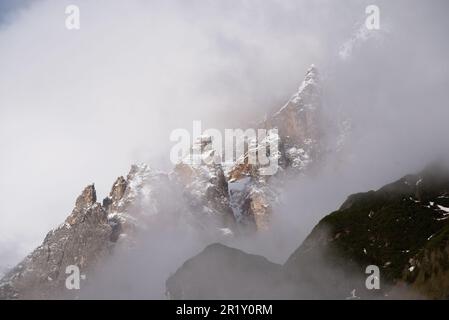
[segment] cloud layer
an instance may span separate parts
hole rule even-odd
[[[62,222],[71,210],[76,196],[87,183],[96,182],[100,198],[105,196],[116,176],[126,174],[131,163],[144,161],[164,170],[169,168],[169,132],[180,127],[191,129],[192,120],[202,120],[206,127],[223,128],[245,127],[283,103],[296,89],[309,65],[314,62],[321,70],[326,96],[326,110],[331,117],[340,112],[352,120],[354,130],[348,150],[352,162],[336,175],[331,167],[327,176],[303,186],[293,185],[287,195],[279,229],[288,228],[285,238],[279,238],[280,231],[264,242],[254,241],[254,245],[246,244],[248,250],[263,253],[281,262],[323,215],[337,206],[350,193],[380,186],[423,165],[441,153],[447,153],[449,74],[446,12],[448,8],[446,1],[433,1],[432,5],[417,1],[377,1],[381,11],[381,31],[363,41],[353,40],[364,20],[367,1],[347,1],[344,5],[331,1],[190,1],[68,1],[42,0],[25,6],[0,26],[0,195],[0,264],[13,264],[41,241],[48,230]],[[81,31],[68,31],[65,27],[65,7],[69,4],[79,5],[81,12]],[[340,58],[341,47],[351,43],[350,55]],[[328,201],[317,202],[312,196],[323,191]],[[311,197],[297,197],[300,190]]]

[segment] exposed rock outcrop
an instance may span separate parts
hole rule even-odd
[[[0,298],[29,299],[57,298],[67,294],[65,283],[67,276],[65,272],[68,265],[77,265],[83,273],[87,273],[96,263],[104,258],[109,252],[112,229],[108,222],[106,213],[102,206],[96,202],[96,190],[92,184],[86,188],[76,201],[76,205],[71,214],[62,225],[48,233],[42,244],[13,269],[7,273],[0,283]]]
[[[283,107],[265,120],[260,126],[268,131],[267,136],[259,141],[247,141],[247,152],[228,172],[231,203],[236,218],[246,225],[253,225],[255,230],[265,230],[269,228],[273,205],[277,200],[277,194],[281,193],[283,181],[288,177],[292,178],[302,174],[306,174],[311,166],[320,163],[323,157],[325,147],[321,97],[318,70],[312,65],[299,89]],[[276,161],[277,169],[273,174],[263,174],[264,167],[258,163],[254,163],[248,160],[251,153],[258,155],[264,155],[272,161]],[[277,150],[270,150],[269,146],[272,141],[278,146]]]
[[[212,138],[210,137],[201,136],[194,144],[192,148],[193,156],[188,156],[181,162],[176,165],[170,176],[172,180],[182,192],[183,197],[193,214],[200,218],[196,221],[202,224],[205,229],[208,225],[214,229],[225,229],[230,230],[234,229],[235,218],[231,209],[228,189],[228,185],[221,162],[218,160],[214,159],[217,151],[213,149]],[[198,159],[193,158],[198,157]]]

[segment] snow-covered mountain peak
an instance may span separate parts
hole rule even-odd
[[[179,225],[209,239],[215,239],[270,229],[271,219],[285,180],[307,173],[311,165],[320,163],[323,157],[322,150],[326,147],[322,133],[325,126],[322,121],[319,76],[317,69],[312,64],[298,90],[282,109],[265,119],[259,128],[267,128],[267,136],[245,139],[243,154],[225,168],[221,160],[222,149],[213,136],[201,135],[194,142],[188,154],[168,173],[155,170],[146,164],[132,165],[127,177],[119,176],[102,204],[98,203],[94,185],[87,186],[77,200],[75,208],[64,224],[49,233],[43,244],[33,252],[30,259],[24,260],[23,264],[30,270],[35,269],[39,272],[28,272],[26,280],[5,277],[4,286],[0,281],[0,297],[35,296],[34,288],[40,292],[41,286],[34,283],[47,283],[42,294],[51,296],[63,286],[63,279],[56,277],[67,264],[79,263],[86,267],[94,266],[98,259],[119,243],[123,246],[133,245],[139,233]],[[274,174],[264,174],[261,170],[272,165],[272,161],[277,161],[278,167]],[[249,155],[257,155],[256,164],[251,161]],[[269,158],[269,166],[260,159]],[[66,241],[71,241],[70,250],[65,245]],[[64,264],[59,264],[61,255],[65,260]],[[23,273],[19,269],[11,275]],[[47,259],[50,249],[51,259]]]
[[[305,108],[313,110],[319,107],[320,103],[320,85],[319,74],[317,69],[313,64],[308,70],[303,81],[299,87],[297,92],[293,95],[287,103],[279,112],[286,107],[293,106],[297,108],[301,111]]]

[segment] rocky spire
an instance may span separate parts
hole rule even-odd
[[[311,109],[315,109],[319,108],[321,104],[320,97],[320,93],[319,82],[320,84],[319,74],[317,68],[312,64],[310,68],[307,71],[304,79],[299,87],[297,91],[290,99],[274,116],[275,117],[281,114],[286,112],[290,108],[294,108],[298,111],[302,111],[306,108]]]
[[[96,194],[96,192],[94,184],[87,186],[83,191],[81,195],[77,198],[76,203],[76,208],[83,209],[83,208],[87,208],[95,204],[97,199]]]
[[[304,81],[304,82],[309,83],[313,82],[314,81],[318,80],[319,75],[318,74],[318,70],[314,64],[311,64],[311,65],[307,71]]]
[[[103,205],[104,209],[108,212],[110,211],[111,205],[117,205],[118,201],[120,201],[123,197],[127,188],[128,184],[126,180],[123,176],[119,176],[121,177],[118,177],[114,184],[108,197],[103,200]]]
[[[111,191],[110,194],[111,199],[114,201],[118,200],[122,198],[125,192],[127,185],[127,183],[123,176],[120,176],[116,181],[113,186]]]
[[[38,247],[0,280],[0,299],[58,299],[62,297],[73,298],[72,294],[77,294],[66,289],[65,284],[67,276],[65,272],[67,265],[77,265],[83,273],[88,273],[100,261],[108,255],[111,243],[112,228],[108,223],[106,213],[100,204],[96,203],[96,193],[94,185],[89,185],[83,191],[81,195],[77,198],[75,207],[64,223],[47,234],[42,244]]]
[[[271,128],[277,128],[280,137],[285,149],[285,157],[287,160],[287,165],[302,170],[309,165],[312,160],[319,157],[320,150],[322,149],[321,144],[323,128],[321,110],[321,92],[319,84],[319,75],[316,67],[313,64],[308,70],[303,81],[298,90],[282,108],[267,120],[267,126]]]
[[[318,69],[312,64],[297,91],[279,111],[265,119],[264,126],[268,130],[276,128],[279,134],[272,133],[271,139],[276,139],[279,149],[277,157],[279,166],[284,169],[292,168],[297,172],[304,173],[314,163],[321,158],[323,121],[321,113],[321,99]],[[261,176],[259,170],[254,166],[247,163],[236,163],[228,172],[229,180],[230,200],[234,213],[238,217],[239,221],[244,223],[249,222],[250,226],[254,224],[257,230],[269,229],[269,222],[272,211],[272,205],[276,198],[277,191],[269,181],[270,176]]]

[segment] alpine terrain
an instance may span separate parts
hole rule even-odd
[[[259,121],[259,128],[269,129],[269,134],[261,141],[249,140],[245,142],[245,154],[230,165],[225,165],[219,161],[203,161],[199,164],[192,164],[188,159],[179,162],[171,172],[161,172],[145,164],[133,165],[127,177],[117,177],[108,196],[99,202],[94,185],[87,186],[76,200],[74,209],[62,224],[48,233],[43,242],[21,262],[6,273],[0,281],[0,299],[33,299],[58,298],[67,293],[65,286],[67,266],[76,265],[88,276],[103,261],[113,254],[117,247],[132,246],[139,234],[147,232],[149,227],[164,229],[170,224],[178,224],[191,229],[208,244],[229,237],[239,237],[268,229],[275,204],[285,182],[290,179],[298,179],[317,170],[326,158],[327,153],[335,151],[340,147],[339,134],[330,136],[325,133],[339,126],[326,119],[321,97],[320,77],[316,68],[311,66],[298,90],[286,104],[263,121]],[[279,167],[274,175],[263,175],[264,165],[249,163],[248,156],[251,152],[264,152],[279,163]],[[214,150],[211,137],[201,136],[196,138],[193,148],[205,160],[220,154],[219,150]],[[274,141],[279,145],[278,152],[265,147]],[[277,273],[278,267],[263,260],[263,264],[271,265],[270,272]]]

